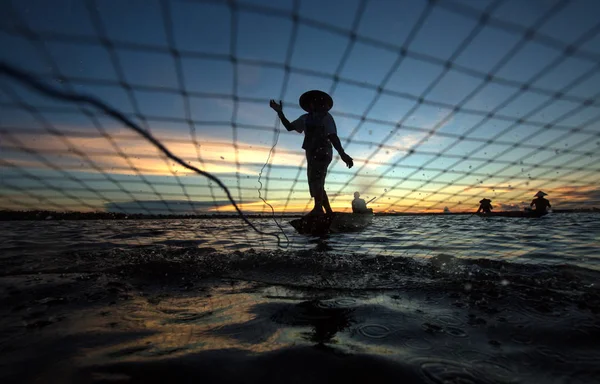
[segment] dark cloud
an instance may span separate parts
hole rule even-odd
[[[149,213],[156,214],[167,214],[171,213],[182,214],[205,213],[216,207],[231,206],[230,200],[200,201],[174,200],[136,200],[138,201],[120,202],[113,202],[107,203],[103,206],[107,212],[134,214],[142,214]]]
[[[600,189],[593,189],[591,190],[571,190],[563,193],[560,195],[567,195],[565,196],[561,196],[561,198],[567,198],[575,200],[584,201],[596,201],[596,202],[600,201]]]
[[[557,209],[578,209],[596,207],[600,207],[600,190],[597,189],[587,190],[583,188],[581,189],[570,188],[566,189],[553,191],[546,191],[549,195],[545,197],[552,203],[552,208]],[[501,203],[497,204],[499,209],[503,211],[521,210],[525,207],[529,207],[534,198],[532,195],[531,200],[523,201],[516,203]]]
[[[583,208],[600,207],[600,189],[586,189],[582,188],[580,189],[570,188],[567,190],[563,190],[559,192],[555,193],[556,198],[548,191],[549,195],[545,197],[551,202],[553,208],[560,209],[574,209]]]
[[[507,203],[498,204],[498,208],[500,208],[496,210],[507,211],[522,211],[524,207],[528,206],[530,204],[523,201],[519,203],[505,204]]]

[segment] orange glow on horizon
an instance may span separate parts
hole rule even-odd
[[[67,137],[69,146],[56,136],[44,135],[36,140],[15,133],[10,135],[16,138],[28,149],[44,156],[56,169],[95,173],[104,172],[109,175],[135,175],[137,170],[142,176],[196,176],[193,181],[183,181],[186,187],[200,189],[199,201],[206,199],[208,192],[206,184],[197,184],[201,177],[194,172],[172,161],[161,158],[161,153],[144,139],[131,136],[113,136],[116,143],[129,160],[120,155],[105,137]],[[350,212],[353,190],[360,190],[363,196],[385,196],[369,205],[376,212],[421,213],[442,212],[447,205],[452,212],[471,212],[477,210],[480,197],[491,197],[496,212],[502,209],[502,204],[507,209],[518,209],[529,203],[538,188],[518,181],[511,185],[506,182],[496,185],[490,183],[467,186],[449,184],[438,189],[410,191],[413,185],[418,185],[422,181],[406,180],[402,190],[390,191],[372,182],[372,178],[357,175],[341,196],[330,198],[334,211]],[[227,181],[234,179],[236,172],[251,180],[245,184],[244,200],[255,200],[240,205],[244,212],[270,212],[270,208],[259,200],[258,193],[251,190],[262,164],[266,161],[270,147],[238,142],[237,159],[240,165],[238,170],[236,163],[236,150],[230,143],[216,142],[217,138],[203,137],[199,148],[194,147],[188,136],[176,133],[165,144],[169,150],[187,163]],[[288,181],[278,181],[278,177],[271,175],[269,200],[276,212],[292,213],[303,212],[312,208],[312,202],[308,193],[305,175],[303,171],[294,187],[295,198],[285,203],[292,183]],[[35,189],[32,194],[39,195],[42,199],[17,193],[12,202],[22,202],[23,207],[29,206],[33,209],[49,209],[56,210],[57,206],[84,211],[94,210],[55,191]],[[546,188],[540,184],[539,188],[545,191],[554,207],[560,207],[560,203],[586,203],[598,188],[593,185],[568,186],[562,185],[557,181]],[[21,152],[22,156],[8,156],[16,153],[17,144],[8,139],[2,141],[2,149],[6,148],[5,162],[25,169],[53,169],[29,154]],[[304,160],[302,152],[277,148],[276,155],[270,159],[272,165],[291,167],[299,166]],[[185,201],[185,196],[180,187],[173,183],[169,199]],[[338,185],[343,185],[347,176],[337,173],[328,178],[338,183],[328,188],[335,192]],[[236,211],[231,204],[217,208],[206,208],[209,213],[228,213]],[[100,210],[104,209],[103,203],[96,198],[82,197]],[[398,145],[409,146],[417,142],[417,137],[405,137]],[[156,200],[160,198],[148,190],[139,192],[137,188],[130,190],[135,196],[138,192]],[[0,206],[5,209],[18,205],[3,198]],[[391,154],[380,154],[376,161],[389,161]],[[285,169],[277,169],[289,179],[293,174]],[[354,167],[359,168],[365,160],[356,159]],[[127,197],[121,191],[119,196],[110,199],[123,200]],[[369,162],[365,168],[370,170],[377,165]],[[95,162],[97,170],[90,165],[89,161]],[[198,150],[204,163],[199,163]],[[223,192],[217,187],[220,200]],[[43,199],[48,197],[55,205]],[[338,163],[336,170],[342,169]],[[11,169],[5,165],[1,169]],[[162,131],[163,136],[169,132]],[[294,168],[293,175],[298,173]]]

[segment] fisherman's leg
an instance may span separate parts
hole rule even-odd
[[[314,207],[311,214],[323,214],[324,197],[326,197],[324,189],[324,182],[322,181],[321,174],[317,173],[313,182],[314,193],[313,198],[314,196]]]
[[[315,203],[315,207],[320,213],[324,207],[326,214],[332,214],[333,212],[331,207],[329,201],[327,194],[325,190],[325,183],[328,167],[332,160],[332,156],[328,156],[326,155],[323,160],[318,162],[318,190],[321,191],[316,193],[321,196],[321,201],[318,207]]]
[[[325,189],[323,189],[323,206],[326,212],[326,214],[333,214],[332,208],[331,208],[329,200],[327,195]]]
[[[323,199],[321,194],[321,197],[315,196],[314,201],[314,207],[310,214],[323,214]]]
[[[327,160],[326,161],[323,165],[322,172],[322,188],[323,204],[326,214],[333,214],[333,213],[327,194],[325,190],[325,183],[328,167],[330,164],[332,160],[332,156],[328,156]]]
[[[323,214],[323,207],[331,209],[325,191],[325,178],[327,169],[329,162],[318,161],[313,163],[312,183],[313,185],[314,208],[311,214]]]
[[[323,196],[322,194],[317,192],[315,187],[314,197],[313,195],[314,201],[314,206],[312,210],[307,214],[310,215],[322,215],[323,213]]]
[[[318,180],[318,164],[315,164],[315,161],[307,151],[307,176],[309,187],[310,196],[314,198],[314,207],[312,211],[308,213],[308,215],[323,214],[322,207],[322,195],[319,191],[317,182]]]
[[[307,180],[309,188],[309,192],[311,197],[314,197],[313,184],[312,179],[313,177],[312,172],[313,174],[313,169],[312,164],[310,160],[307,155]]]

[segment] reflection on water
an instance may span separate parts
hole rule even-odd
[[[568,263],[600,269],[600,217],[596,214],[552,214],[538,219],[466,216],[427,216],[375,217],[371,226],[359,233],[337,234],[321,239],[298,235],[285,220],[280,220],[290,241],[288,250],[308,250],[391,256],[428,257],[442,253],[449,254],[459,258],[489,258],[531,263]],[[64,250],[97,249],[137,246],[211,247],[225,252],[234,251],[277,249],[273,238],[261,236],[253,232],[239,219],[203,219],[198,220],[112,221],[64,221],[0,222],[0,250],[4,256],[9,256],[30,253],[50,253]],[[252,220],[262,231],[277,232],[278,228],[271,219]]]
[[[597,383],[600,330],[600,271],[555,264],[577,259],[565,249],[594,257],[595,242],[594,221],[573,221],[588,232],[562,236],[543,221],[524,223],[518,232],[509,222],[461,218],[420,218],[385,218],[361,234],[316,238],[292,237],[296,252],[272,252],[272,244],[255,237],[235,221],[76,222],[17,223],[4,233],[3,254],[17,257],[4,257],[0,288],[0,383],[58,382],[111,383],[189,382],[276,383],[289,381],[319,383],[341,382],[470,383]],[[252,244],[256,251],[218,253],[202,247],[210,246],[224,250],[239,244]],[[220,238],[202,229],[202,225],[218,226]],[[380,229],[395,226],[394,237]],[[531,264],[515,263],[498,259],[525,260]]]
[[[512,295],[523,288],[508,289],[505,298],[484,290],[475,295],[448,287],[442,291],[349,292],[344,295],[330,291],[307,291],[248,283],[220,281],[183,292],[171,289],[140,291],[126,284],[114,282],[108,284],[122,294],[116,305],[110,297],[79,303],[77,312],[70,311],[62,322],[53,322],[32,334],[15,325],[19,315],[14,311],[3,320],[21,340],[17,343],[14,335],[4,345],[11,349],[14,361],[24,360],[10,373],[15,374],[33,357],[49,355],[61,363],[33,373],[40,383],[62,375],[60,382],[68,382],[65,371],[82,382],[228,382],[273,383],[285,381],[324,383],[344,377],[350,382],[379,382],[392,379],[412,383],[493,383],[548,382],[595,383],[599,353],[595,341],[600,334],[599,317],[556,295],[546,304],[535,294]],[[26,348],[31,343],[38,345],[36,349]],[[61,311],[53,306],[48,311]]]
[[[280,351],[290,347],[327,345],[341,352],[385,356],[403,364],[407,376],[413,371],[436,382],[454,382],[491,383],[541,382],[564,375],[568,377],[574,372],[588,372],[587,379],[572,382],[593,382],[594,361],[600,358],[600,354],[588,337],[600,336],[598,317],[578,310],[567,304],[544,306],[531,300],[529,296],[495,299],[493,312],[487,305],[478,304],[469,309],[452,306],[458,296],[446,293],[424,294],[366,294],[342,297],[327,292],[311,293],[279,288],[264,289],[243,285],[232,288],[215,289],[209,298],[186,299],[170,298],[154,306],[138,301],[130,304],[145,328],[157,331],[154,335],[141,339],[131,346],[112,346],[96,353],[103,356],[121,352],[136,356],[152,356],[158,354],[196,353],[204,351],[234,348],[256,353]],[[299,374],[298,367],[287,375]]]

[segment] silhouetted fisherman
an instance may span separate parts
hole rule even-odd
[[[354,199],[352,202],[352,209],[353,213],[372,213],[373,211],[372,209],[368,208],[367,207],[368,202],[365,202],[365,200],[360,198],[360,193],[355,191],[354,195]],[[372,198],[369,202],[373,201],[376,198]]]
[[[480,205],[478,211],[477,209],[477,213],[481,212],[486,213],[490,213],[493,208],[493,207],[491,204],[492,201],[489,199],[485,198],[479,201]]]
[[[307,174],[310,194],[314,199],[314,208],[309,214],[323,214],[323,207],[328,215],[333,213],[325,189],[325,179],[328,167],[333,158],[332,145],[349,168],[353,167],[353,159],[345,153],[338,136],[334,118],[327,112],[333,107],[333,100],[327,93],[317,90],[312,90],[302,94],[299,100],[300,107],[308,113],[302,115],[293,122],[289,122],[282,110],[282,101],[278,105],[274,100],[270,100],[270,107],[276,111],[282,123],[288,131],[294,130],[300,133],[304,132],[305,136],[302,147],[306,151],[307,167]]]
[[[537,198],[535,198],[530,205],[530,207],[534,206],[535,204],[535,208],[534,211],[538,213],[547,213],[547,208],[551,208],[550,202],[546,199],[543,197],[548,195],[547,194],[541,191],[539,191],[533,196]]]

